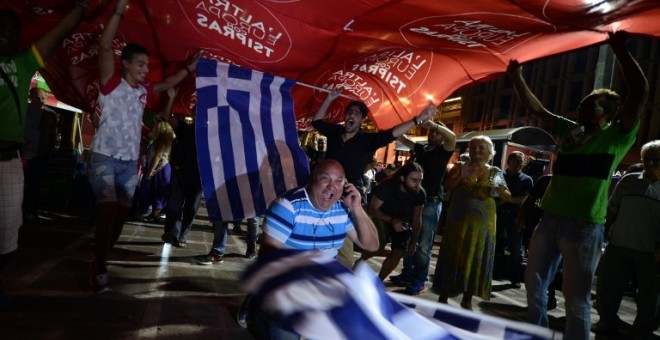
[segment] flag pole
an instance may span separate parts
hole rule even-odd
[[[313,89],[324,92],[326,92],[330,93],[332,91],[330,90],[312,85],[300,82],[295,83],[298,85],[299,85]],[[358,100],[360,99],[352,96],[345,95],[341,93],[338,96],[353,100]]]

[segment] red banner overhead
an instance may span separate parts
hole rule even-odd
[[[380,129],[387,128],[413,117],[430,99],[438,103],[460,87],[501,76],[511,58],[524,62],[604,42],[608,32],[622,31],[649,36],[660,36],[660,2],[655,0],[550,0],[542,1],[520,0],[397,0],[338,0],[332,1],[294,0],[131,0],[124,14],[115,43],[117,54],[127,41],[142,44],[151,52],[149,81],[157,81],[181,67],[186,59],[200,50],[207,57],[293,79],[306,86],[299,85],[293,90],[299,127],[308,129],[310,119],[326,95],[320,89],[341,89],[343,94],[363,100],[370,108],[372,118]],[[90,112],[96,103],[98,76],[96,43],[104,23],[115,8],[114,1],[92,0],[84,21],[66,41],[42,73],[59,99]],[[0,7],[14,9],[23,21],[21,38],[24,47],[52,27],[75,2],[67,0],[0,0]],[[186,112],[194,100],[194,82],[189,78],[182,86],[175,111]],[[329,111],[340,117],[345,102],[337,101]],[[149,106],[156,109],[158,101],[154,100]]]

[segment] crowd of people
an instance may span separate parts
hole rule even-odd
[[[628,89],[625,102],[612,90],[596,89],[579,103],[577,122],[551,112],[542,105],[524,81],[520,64],[512,59],[507,70],[522,103],[557,138],[559,149],[551,177],[532,178],[522,172],[528,157],[520,151],[507,154],[505,170],[492,165],[495,149],[491,139],[480,134],[468,142],[467,155],[445,171],[456,148],[456,135],[441,122],[434,121],[437,107],[431,102],[415,118],[378,133],[361,129],[370,109],[359,100],[347,104],[342,125],[325,120],[329,107],[342,93],[331,91],[313,118],[312,125],[320,135],[310,161],[312,167],[311,182],[276,199],[263,217],[261,237],[258,231],[261,217],[248,218],[247,258],[255,258],[260,237],[259,257],[268,256],[278,249],[317,250],[328,254],[350,269],[355,265],[355,248],[361,251],[360,260],[385,255],[378,277],[415,295],[425,292],[441,211],[447,209],[432,287],[442,303],[461,293],[461,307],[471,310],[473,297],[490,300],[496,254],[510,253],[505,272],[513,288],[520,288],[524,277],[528,306],[528,322],[547,327],[553,281],[561,263],[566,312],[565,336],[570,339],[588,339],[591,328],[591,288],[605,241],[609,241],[599,268],[596,305],[601,321],[592,328],[598,332],[615,332],[618,328],[617,312],[623,291],[634,272],[638,289],[638,311],[634,326],[635,336],[649,336],[657,327],[656,288],[653,284],[660,257],[660,141],[652,141],[641,147],[642,170],[624,176],[609,197],[612,174],[636,141],[640,116],[649,96],[649,86],[641,69],[625,47],[626,34],[610,34],[609,44],[616,57]],[[132,43],[122,49],[120,71],[116,71],[112,44],[128,0],[119,0],[99,39],[99,102],[101,113],[90,151],[88,174],[99,214],[95,232],[95,259],[90,265],[90,284],[96,294],[110,290],[107,266],[109,251],[118,240],[133,204],[151,209],[151,221],[159,221],[164,214],[163,242],[184,248],[203,194],[196,159],[194,126],[170,115],[176,85],[194,72],[199,56],[190,59],[183,68],[154,85],[144,82],[149,68],[148,50]],[[36,211],[36,190],[57,116],[45,107],[43,89],[28,91],[29,79],[80,21],[89,1],[79,0],[59,24],[25,51],[16,51],[20,23],[12,11],[0,10],[2,68],[0,131],[0,273],[17,247],[18,230],[24,217]],[[411,159],[374,186],[373,153],[397,139],[411,149]],[[143,152],[143,115],[147,96],[167,91],[169,101],[147,136],[150,142]],[[222,262],[230,223],[237,225],[239,221],[214,222],[214,237],[210,252],[195,258],[202,266]],[[253,313],[268,338],[297,338],[261,315]],[[428,132],[427,144],[416,143],[404,134],[417,125]],[[239,322],[246,323],[249,296],[239,314]],[[391,275],[403,259],[401,274]],[[10,69],[13,73],[11,82],[5,72]],[[26,175],[21,157],[27,160]],[[526,269],[521,265],[528,252]]]

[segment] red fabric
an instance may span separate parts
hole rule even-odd
[[[155,83],[184,66],[185,60],[199,50],[204,50],[204,56],[293,79],[316,87],[343,88],[343,93],[360,98],[369,104],[372,118],[382,130],[414,117],[431,97],[437,104],[460,87],[501,76],[511,58],[524,62],[604,42],[608,32],[623,30],[634,34],[660,36],[660,0],[623,1],[613,0],[552,0],[542,1],[520,0],[368,0],[303,1],[287,0],[131,0],[121,21],[115,44],[118,53],[126,41],[142,44],[151,52],[148,82]],[[103,25],[114,9],[115,1],[91,0],[90,8],[84,21],[48,64],[42,73],[58,99],[87,111],[96,105],[98,90],[97,54],[95,45]],[[22,1],[0,0],[0,8],[10,8],[19,13],[23,22],[22,46],[48,31],[75,2],[62,0]],[[293,90],[299,127],[308,128],[312,116],[325,97],[324,92],[297,85]],[[174,112],[188,112],[194,99],[194,82],[191,76],[182,85],[174,107]],[[347,100],[342,99],[331,106],[330,111],[339,117]],[[149,103],[150,109],[157,109],[158,97],[154,96]]]

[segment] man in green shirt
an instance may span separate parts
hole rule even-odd
[[[516,92],[527,109],[541,119],[558,141],[560,151],[555,164],[553,177],[542,201],[542,207],[545,212],[532,238],[525,278],[528,306],[528,322],[548,327],[548,319],[546,309],[548,284],[552,281],[560,261],[563,257],[563,291],[566,307],[565,337],[569,339],[589,339],[591,319],[591,285],[601,252],[607,204],[607,196],[612,174],[624,156],[634,143],[639,127],[639,117],[650,93],[647,80],[636,62],[625,47],[626,35],[622,33],[610,34],[609,43],[616,57],[628,89],[629,96],[620,108],[619,94],[611,90],[597,89],[583,99],[578,108],[578,121],[574,122],[549,112],[532,93],[522,77],[520,64],[513,60],[509,66],[508,73],[512,78]]]
[[[0,274],[11,253],[17,249],[18,230],[22,223],[22,210],[24,177],[21,160],[18,151],[24,142],[24,129],[26,114],[28,91],[32,76],[40,68],[45,66],[45,61],[61,46],[62,42],[77,26],[86,11],[89,0],[78,0],[73,7],[54,28],[33,43],[29,49],[21,51],[17,50],[21,23],[17,15],[9,10],[0,10],[0,174]],[[0,289],[0,310],[6,307],[4,295]]]

